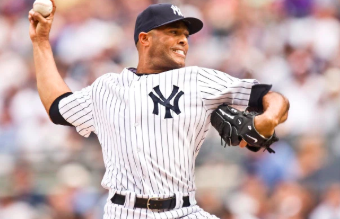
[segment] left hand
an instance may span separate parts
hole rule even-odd
[[[276,120],[269,118],[266,114],[262,114],[257,116],[254,118],[254,123],[255,127],[258,132],[259,133],[265,137],[268,138],[274,134],[274,130],[278,123],[274,121]],[[247,146],[248,143],[246,141],[242,140],[239,146],[242,148],[246,146]]]

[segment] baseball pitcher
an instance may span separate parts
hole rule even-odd
[[[139,56],[137,68],[124,68],[121,73],[107,73],[100,77],[91,85],[75,92],[71,91],[58,73],[49,41],[49,34],[56,9],[53,1],[53,12],[46,18],[33,11],[29,11],[30,32],[33,48],[38,91],[42,102],[52,121],[56,124],[74,126],[79,134],[87,138],[92,131],[97,135],[102,148],[106,171],[101,184],[109,192],[105,209],[104,219],[123,218],[216,218],[203,210],[196,204],[195,195],[194,171],[196,157],[212,123],[228,145],[239,145],[254,151],[263,148],[273,152],[269,145],[277,139],[274,132],[275,127],[287,119],[289,104],[288,100],[280,94],[270,91],[271,85],[260,84],[255,79],[239,79],[220,71],[196,66],[185,67],[185,61],[189,50],[188,37],[202,29],[203,23],[198,18],[184,17],[177,5],[159,4],[151,5],[138,15],[135,26],[134,40]],[[241,112],[232,106],[240,106],[247,109]]]

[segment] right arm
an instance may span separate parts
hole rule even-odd
[[[55,0],[51,0],[53,4],[53,11],[49,16],[45,18],[40,14],[31,10],[28,17],[30,22],[29,32],[33,47],[33,52],[35,68],[36,72],[37,86],[40,98],[48,114],[51,106],[55,99],[56,99],[63,94],[71,91],[66,84],[60,75],[57,69],[54,59],[51,46],[49,40],[49,35],[53,20],[56,7],[54,1]]]

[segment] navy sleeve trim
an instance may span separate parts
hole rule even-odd
[[[251,93],[248,106],[252,108],[258,109],[255,111],[263,111],[263,106],[262,102],[263,96],[267,94],[270,90],[272,87],[272,85],[262,84],[257,84],[252,86]]]
[[[53,123],[56,124],[68,126],[74,126],[68,122],[64,119],[60,113],[59,108],[59,102],[63,99],[73,94],[72,92],[68,92],[64,94],[63,94],[60,96],[53,102],[49,111],[49,115]]]

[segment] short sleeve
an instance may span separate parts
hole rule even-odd
[[[207,110],[212,110],[217,108],[220,104],[225,103],[232,105],[243,107],[247,107],[248,106],[251,93],[253,86],[260,83],[254,79],[241,79],[233,77],[223,72],[211,69],[203,68],[199,68],[197,77],[200,93],[204,104]]]
[[[93,117],[93,113],[92,90],[92,86],[89,86],[79,91],[75,92],[71,95],[67,96],[67,97],[62,99],[59,103],[59,111],[61,115],[67,122],[76,127],[77,132],[81,135],[85,137],[89,136],[91,132],[95,132],[94,122]]]

